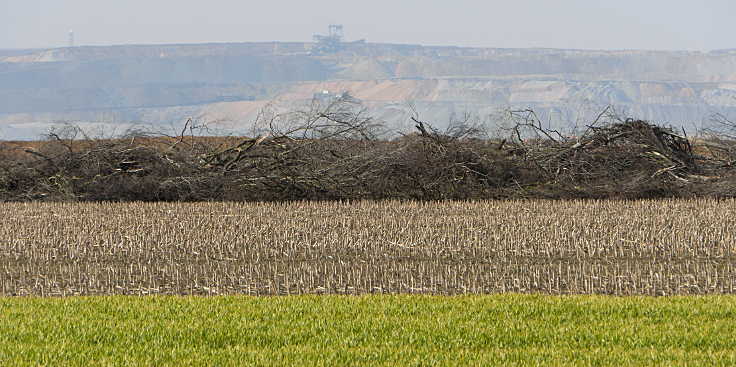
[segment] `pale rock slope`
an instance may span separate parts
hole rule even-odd
[[[341,51],[331,54],[312,54],[313,43],[248,43],[179,45],[142,45],[64,48],[43,50],[0,50],[0,139],[35,138],[50,127],[65,122],[91,127],[107,135],[135,126],[174,132],[189,117],[209,127],[212,133],[250,133],[263,109],[282,112],[305,107],[317,95],[329,97],[347,92],[362,101],[371,114],[384,121],[395,131],[411,129],[409,118],[414,112],[441,127],[466,116],[493,126],[506,110],[532,108],[551,126],[566,128],[583,125],[608,105],[613,106],[622,114],[696,130],[707,125],[712,114],[736,115],[736,50],[694,52],[468,48],[359,43],[345,43]]]

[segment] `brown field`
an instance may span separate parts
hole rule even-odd
[[[3,215],[0,227],[0,294],[52,296],[107,294],[227,294],[277,295],[312,293],[354,294],[373,293],[420,293],[445,294],[517,292],[521,293],[648,295],[735,293],[736,289],[736,200],[696,200],[622,201],[570,201],[398,202],[196,203],[0,203]]]

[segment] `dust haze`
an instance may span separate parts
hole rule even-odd
[[[349,30],[346,36],[352,39],[367,39],[372,42],[485,47],[532,47],[598,49],[712,50],[734,47],[730,29],[736,5],[729,0],[713,0],[705,2],[655,0],[651,1],[624,0],[613,2],[594,2],[582,0],[560,1],[481,1],[465,0],[450,2],[409,0],[400,2],[383,0],[367,2],[337,1],[290,1],[246,2],[230,0],[205,2],[191,0],[127,1],[65,0],[5,0],[0,3],[0,48],[46,48],[66,46],[68,30],[74,29],[78,45],[275,41],[307,41],[327,24],[344,24]]]

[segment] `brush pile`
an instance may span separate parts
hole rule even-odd
[[[625,197],[688,196],[686,188],[714,179],[711,175],[716,173],[720,161],[712,158],[695,154],[692,143],[685,134],[679,135],[671,129],[640,120],[629,119],[599,126],[591,125],[581,137],[565,137],[555,131],[543,130],[538,124],[524,122],[513,129],[517,138],[512,146],[512,152],[538,168],[548,189],[547,193],[553,197]],[[522,127],[536,134],[534,139],[521,139]]]
[[[225,138],[198,137],[183,130],[180,136],[135,136],[111,140],[78,139],[51,134],[47,141],[23,145],[0,142],[0,201],[201,201],[220,200],[253,201],[389,199],[446,200],[537,198],[573,199],[593,198],[736,197],[736,176],[733,163],[736,159],[736,140],[714,136],[692,139],[671,129],[639,120],[594,121],[580,136],[566,136],[554,130],[544,128],[532,111],[519,111],[506,139],[485,139],[480,130],[471,125],[459,125],[442,132],[414,117],[417,132],[392,140],[379,139],[379,125],[349,98],[326,106],[314,105],[311,110],[286,116],[271,116],[267,122],[268,130],[252,138],[229,137]]]

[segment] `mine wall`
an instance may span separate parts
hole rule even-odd
[[[473,113],[483,113],[500,108],[533,107],[563,116],[583,108],[595,108],[613,105],[654,120],[668,119],[673,124],[691,124],[714,113],[731,113],[736,106],[736,53],[724,51],[709,52],[661,51],[590,51],[582,50],[473,48],[361,43],[346,43],[335,53],[314,53],[311,43],[264,42],[185,45],[145,45],[80,47],[43,50],[0,50],[0,124],[49,124],[55,121],[90,121],[115,123],[138,117],[152,123],[177,123],[193,111],[201,115],[212,114],[225,119],[247,121],[254,117],[253,106],[277,100],[293,106],[308,101],[314,93],[347,91],[369,104],[378,115],[397,118],[397,104],[414,101],[421,104],[427,113],[435,113],[439,119],[471,109]],[[104,116],[116,115],[112,122]]]

